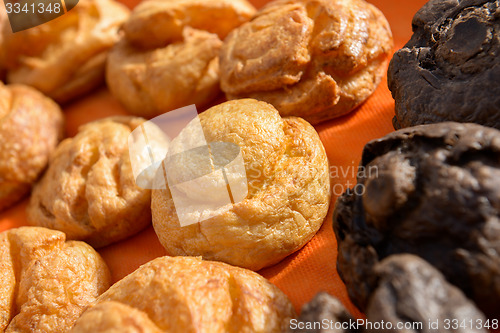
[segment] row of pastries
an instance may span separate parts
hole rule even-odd
[[[381,11],[363,0],[274,0],[257,11],[247,0],[145,0],[131,11],[115,0],[80,0],[77,6],[56,20],[13,34],[6,16],[1,16],[0,71],[5,83],[0,83],[0,210],[6,209],[30,194],[27,215],[30,226],[8,230],[0,234],[0,276],[5,283],[0,289],[0,332],[286,332],[297,315],[285,293],[253,271],[274,265],[303,247],[319,231],[331,206],[330,163],[314,125],[350,113],[373,93],[385,74],[394,43],[389,26]],[[412,77],[401,74],[412,65],[402,60],[406,53],[427,55],[417,69],[431,86],[442,72],[438,67],[445,60],[414,50],[414,39],[391,60],[389,83],[396,99],[395,127],[409,127],[366,145],[360,165],[377,167],[377,176],[358,176],[358,184],[367,190],[361,194],[348,190],[336,201],[333,225],[339,247],[338,269],[353,302],[375,320],[428,320],[422,311],[411,311],[426,302],[434,304],[438,315],[466,315],[475,320],[495,315],[495,305],[499,298],[498,199],[497,181],[500,132],[479,125],[448,123],[410,127],[428,122],[481,120],[489,117],[434,117],[436,108],[421,109],[423,99],[413,102]],[[229,101],[210,108],[197,116],[207,142],[228,142],[239,147],[245,166],[245,177],[249,185],[247,196],[206,221],[182,227],[170,188],[148,189],[136,185],[127,138],[150,119],[189,104],[207,108],[222,91]],[[110,271],[95,249],[124,240],[151,225],[169,256],[157,258],[111,286]],[[61,106],[84,96],[103,83],[131,115],[105,118],[82,125],[74,137],[64,138],[64,115]],[[299,320],[322,320],[320,314],[338,321],[346,319],[341,305],[321,294],[306,308]],[[439,31],[452,40],[477,15],[448,1],[446,15],[461,9],[465,14]],[[413,28],[430,29],[429,12],[440,1],[432,0],[417,15]],[[198,159],[175,161],[173,178],[197,169]],[[419,291],[430,280],[451,299]],[[479,209],[480,215],[445,210],[458,202],[470,212]],[[185,200],[197,204],[197,188],[182,193]],[[474,287],[477,279],[492,292],[486,293]],[[449,266],[436,257],[438,253],[455,262]],[[446,64],[446,80],[455,79]],[[496,65],[483,70],[494,76]],[[401,280],[413,288],[403,288],[396,283]],[[460,63],[465,72],[475,66]],[[455,240],[463,232],[471,236]],[[484,46],[476,52],[489,53]],[[492,37],[484,42],[496,45]]]
[[[219,57],[225,40],[232,30],[248,21],[257,13],[247,1],[144,1],[129,14],[127,9],[115,1],[87,1],[81,2],[63,17],[34,28],[14,34],[8,33],[8,23],[4,20],[2,46],[2,65],[6,84],[0,87],[3,94],[2,143],[10,157],[2,160],[8,173],[2,173],[2,209],[8,208],[31,191],[27,212],[28,221],[32,226],[2,232],[2,276],[8,277],[7,289],[2,292],[2,331],[90,332],[127,331],[136,327],[153,332],[284,332],[296,314],[290,300],[276,287],[252,271],[272,265],[304,246],[320,228],[330,206],[330,180],[326,153],[315,129],[304,119],[281,113],[271,104],[253,99],[237,99],[211,108],[199,116],[207,142],[219,141],[237,144],[247,167],[246,176],[249,186],[247,197],[208,221],[184,227],[180,226],[169,188],[152,190],[141,188],[135,182],[127,138],[149,118],[188,104],[207,105],[219,94],[221,77]],[[160,241],[171,257],[157,258],[111,286],[109,270],[97,252],[87,244],[97,248],[125,239],[150,225],[151,220]],[[134,115],[105,118],[81,126],[75,136],[63,140],[64,114],[56,102],[65,104],[84,95],[101,83],[104,77],[112,94]],[[272,9],[284,18],[275,28],[264,32],[262,38],[275,38],[274,31],[287,23],[289,14],[307,19],[312,33],[313,20],[306,17],[306,5],[300,2],[295,8],[279,7]],[[309,59],[302,59],[293,70],[297,83]],[[248,59],[262,57],[277,70],[273,54],[247,55]],[[242,66],[233,59],[224,64],[225,68]],[[176,169],[190,169],[185,162]],[[289,60],[287,56],[280,59],[283,64]],[[25,47],[34,42],[38,47]]]

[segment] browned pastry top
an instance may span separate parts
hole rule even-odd
[[[185,27],[206,31],[217,35],[222,41],[231,30],[245,22],[254,14],[255,10],[253,6],[245,0],[220,0],[216,1],[204,0],[148,0],[140,3],[133,11],[131,16],[123,27],[128,41],[135,46],[146,48],[162,47],[168,44],[183,40],[183,31]]]
[[[130,113],[150,118],[192,104],[202,107],[215,98],[219,92],[219,69],[218,56],[222,41],[231,30],[249,20],[256,11],[246,0],[148,0],[140,3],[133,11],[129,19],[124,24],[124,38],[111,52],[108,60],[106,78],[111,91]]]
[[[124,39],[119,42],[110,53],[107,68],[107,74],[108,85],[112,93],[131,113],[149,118],[182,107],[193,104],[199,106],[203,105],[219,93],[218,52],[222,43],[217,35],[187,27],[183,31],[183,40],[166,47],[148,50],[137,49]]]
[[[28,209],[28,220],[32,224],[64,231],[70,239],[84,240],[95,246],[103,246],[125,238],[139,231],[150,223],[150,191],[142,189],[136,185],[131,166],[128,147],[128,137],[132,130],[141,124],[145,119],[133,117],[110,117],[86,124],[80,128],[79,132],[75,137],[64,140],[57,148],[49,164],[49,168],[41,180],[34,188]]]
[[[199,116],[207,142],[228,142],[239,146],[243,158],[248,186],[248,195],[241,201],[225,206],[228,210],[196,224],[185,226],[180,225],[171,190],[153,190],[152,199],[153,224],[161,242],[171,255],[198,255],[211,260],[219,260],[235,265],[256,270],[276,263],[305,245],[319,229],[327,213],[330,201],[330,184],[327,155],[315,129],[303,119],[292,117],[282,119],[276,109],[267,103],[249,99],[223,103],[203,112]],[[206,184],[182,186],[183,193],[177,196],[195,207],[203,202],[208,193],[200,190]],[[200,169],[200,164],[195,155],[193,159],[185,159],[168,177],[176,182],[189,171]],[[210,200],[217,200],[219,195],[228,191],[224,182],[219,188],[213,188],[209,194]],[[193,137],[189,125],[181,134],[188,138]],[[218,182],[215,178],[211,184]],[[192,215],[199,214],[193,211]]]
[[[385,61],[392,48],[392,36],[389,26],[382,13],[372,5],[362,0],[316,0],[312,1],[290,0],[278,0],[270,3],[258,12],[251,21],[234,30],[225,41],[221,51],[221,87],[230,99],[250,97],[270,102],[279,110],[282,116],[300,116],[314,123],[347,113],[364,100],[374,91],[385,71]]]
[[[65,233],[38,227],[22,227],[0,233],[0,332],[65,332],[69,330],[80,315],[99,295],[110,287],[110,273],[105,263],[96,251],[86,243],[75,241],[66,241]]]
[[[46,167],[50,154],[54,151],[57,144],[62,138],[63,132],[63,116],[59,106],[50,99],[34,89],[23,85],[3,85],[0,81],[0,210],[9,206],[28,192],[33,184]]]
[[[4,29],[5,66],[7,70],[7,82],[27,84],[36,88],[59,102],[65,102],[87,92],[103,81],[104,75],[104,67],[108,50],[118,41],[118,29],[128,16],[129,12],[125,6],[113,0],[80,0],[75,7],[63,16],[38,26],[12,34],[10,27]],[[6,20],[3,25],[9,25]]]
[[[199,258],[179,257],[162,257],[149,262],[115,284],[106,292],[99,297],[96,303],[85,312],[77,322],[72,332],[76,333],[121,332],[135,332],[139,331],[177,333],[213,332],[232,333],[284,332],[295,312],[289,300],[280,290],[258,274],[251,271],[217,262],[203,261]]]

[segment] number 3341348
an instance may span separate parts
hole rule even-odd
[[[57,14],[62,12],[63,10],[61,3],[54,3],[50,2],[46,3],[42,2],[32,3],[31,4],[27,3],[22,4],[20,3],[12,3],[6,2],[5,5],[8,14],[32,13],[35,14],[53,13]]]

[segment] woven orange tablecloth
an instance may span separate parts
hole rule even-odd
[[[348,115],[316,126],[326,150],[331,165],[343,170],[348,175],[340,174],[334,181],[332,203],[330,211],[320,231],[304,248],[272,267],[264,269],[259,272],[286,293],[298,310],[319,291],[326,291],[338,297],[357,318],[363,315],[349,301],[345,287],[336,270],[337,243],[332,228],[332,209],[341,189],[345,189],[348,182],[355,185],[355,175],[363,147],[368,141],[385,135],[393,130],[391,121],[394,114],[394,102],[387,87],[387,82],[385,77],[376,92],[362,105],[355,111]],[[149,228],[126,240],[98,250],[110,267],[115,282],[130,273],[143,264],[158,256],[166,255],[155,234],[153,228]],[[67,136],[73,136],[81,124],[100,118],[113,115],[126,114],[124,110],[103,86],[101,89],[88,96],[65,107]],[[416,11],[427,1],[423,0],[402,1],[390,0],[370,0],[375,5],[381,9],[389,21],[394,35],[396,49],[401,47],[411,36],[411,20]],[[0,214],[0,231],[27,224],[25,212],[27,199],[16,206]],[[140,1],[137,0],[121,1],[131,8]],[[259,8],[268,1],[264,0],[253,0],[252,3]]]

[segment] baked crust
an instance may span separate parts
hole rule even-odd
[[[255,12],[255,8],[245,0],[220,0],[216,1],[204,0],[147,0],[139,4],[134,10],[129,20],[124,24],[123,28],[129,41],[135,46],[145,48],[157,48],[183,39],[183,31],[185,26],[215,34],[222,40],[236,27],[249,20]]]
[[[131,166],[128,147],[128,135],[145,120],[141,118],[123,116],[106,118],[82,126],[75,137],[66,139],[59,145],[50,161],[48,169],[42,179],[34,188],[28,208],[28,219],[31,224],[64,231],[69,239],[84,240],[96,247],[101,247],[133,235],[148,225],[151,221],[150,206],[150,190],[141,189],[136,185]]]
[[[362,0],[316,0],[312,1],[298,0],[278,0],[270,3],[259,11],[251,21],[234,30],[225,40],[220,53],[221,79],[221,87],[229,99],[248,97],[271,103],[277,108],[282,116],[301,116],[313,124],[348,113],[372,94],[385,73],[387,58],[393,47],[392,35],[388,24],[382,13],[372,5]]]
[[[146,313],[135,308],[119,302],[111,301],[105,301],[90,308],[83,313],[76,324],[71,331],[73,333],[81,333],[88,332],[97,333],[101,332],[112,333],[159,333],[163,332],[151,321]]]
[[[0,210],[7,208],[19,200],[29,192],[32,185],[44,170],[52,153],[63,136],[64,121],[62,112],[57,104],[36,90],[24,85],[3,85],[0,81]]]
[[[198,224],[181,227],[170,190],[153,190],[152,197],[153,225],[161,243],[171,255],[201,256],[205,259],[222,261],[235,265],[255,270],[277,263],[306,244],[320,228],[327,213],[330,201],[330,183],[327,156],[318,135],[312,126],[300,117],[281,118],[275,108],[264,102],[247,99],[227,102],[214,107],[199,115],[207,142],[229,142],[239,146],[244,160],[249,193],[244,200],[231,205],[228,210]],[[195,159],[172,169],[182,171],[180,176],[177,172],[169,175],[170,179],[182,178],[182,174],[201,167]],[[196,205],[200,190],[194,187],[185,193],[184,198]],[[225,184],[221,191],[227,191]],[[210,193],[215,197],[218,193]],[[191,137],[188,132],[185,137]]]
[[[218,51],[222,43],[217,35],[189,28],[184,29],[184,40],[162,48],[147,50],[139,50],[125,40],[121,40],[113,49],[109,55],[107,69],[107,78],[110,91],[126,108],[131,113],[149,118],[190,104],[203,105],[214,98],[219,92],[219,68],[217,59]]]
[[[75,241],[66,241],[65,233],[38,227],[22,227],[0,233],[0,277],[2,282],[0,286],[0,332],[65,332],[69,330],[85,308],[110,286],[110,273],[105,263],[96,251],[86,243]]]
[[[108,51],[118,40],[119,36],[118,31],[121,24],[125,21],[129,14],[129,10],[123,5],[113,0],[80,0],[76,6],[61,17],[39,26],[15,33],[11,32],[10,27],[4,30],[4,43],[6,57],[7,81],[13,83],[21,83],[33,86],[58,102],[63,103],[82,95],[88,92],[103,82],[106,58]],[[7,21],[3,23],[8,25]]]
[[[219,70],[218,55],[223,39],[232,29],[249,20],[256,10],[245,0],[184,0],[180,1],[166,0],[151,0],[143,2],[136,7],[123,28],[125,35],[121,42],[111,51],[107,65],[107,82],[112,93],[130,113],[150,118],[181,107],[192,104],[202,107],[215,98],[219,92]]]
[[[74,326],[72,332],[219,332],[284,332],[289,325],[289,320],[296,316],[292,305],[284,293],[261,276],[251,271],[218,262],[211,262],[189,257],[162,257],[149,262],[115,284],[97,299],[96,304],[85,312]]]

